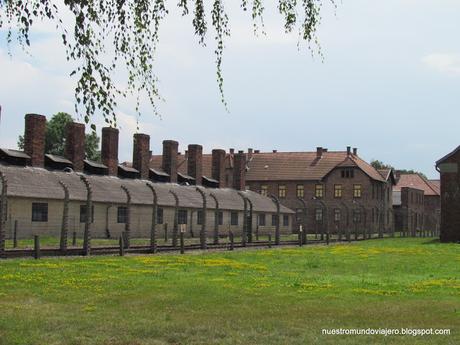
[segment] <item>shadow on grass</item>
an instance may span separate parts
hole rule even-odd
[[[426,245],[433,244],[438,244],[440,243],[440,239],[439,238],[435,238],[433,239],[428,239],[425,241],[420,244]]]

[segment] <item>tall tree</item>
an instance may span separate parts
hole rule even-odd
[[[65,129],[68,123],[70,123],[74,120],[70,114],[63,112],[59,112],[52,117],[46,124],[45,151],[47,153],[64,156],[65,142]],[[85,149],[86,157],[91,160],[98,161],[100,160],[99,142],[100,138],[93,132],[89,134],[86,134],[85,141]],[[24,149],[24,138],[20,134],[17,145],[18,145],[19,149]]]
[[[75,108],[77,113],[83,114],[86,122],[97,112],[101,113],[109,124],[116,126],[115,106],[117,97],[131,93],[138,97],[136,110],[139,114],[139,102],[141,94],[146,94],[153,108],[154,113],[157,113],[156,102],[161,99],[157,85],[157,78],[154,72],[155,54],[159,38],[159,31],[162,21],[168,13],[165,0],[103,0],[97,1],[65,0],[60,8],[54,4],[52,0],[0,0],[0,28],[6,27],[8,31],[7,41],[11,42],[15,34],[20,46],[27,48],[30,44],[31,30],[36,21],[49,21],[55,24],[62,37],[62,43],[69,61],[76,63],[78,67],[69,74],[77,77],[75,92]],[[230,35],[229,20],[224,4],[224,0],[174,0],[174,4],[180,8],[184,17],[193,11],[192,25],[200,45],[204,46],[209,26],[214,28],[216,75],[222,102],[227,106],[224,98],[222,64],[225,39]],[[320,19],[320,10],[323,2],[331,2],[335,7],[335,0],[276,0],[279,14],[283,16],[285,32],[291,32],[298,27],[300,40],[305,41],[309,49],[315,45],[321,55],[316,34]],[[263,27],[264,0],[240,0],[241,10],[250,12],[254,25],[254,32]],[[120,67],[128,72],[127,91],[120,89],[113,81],[114,72]],[[65,11],[70,12],[74,20],[73,30],[68,30],[68,23],[63,23],[62,16]]]

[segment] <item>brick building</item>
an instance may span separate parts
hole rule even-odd
[[[412,187],[396,187],[393,191],[393,203],[394,223],[395,231],[403,233],[408,236],[414,236],[422,230],[424,226],[424,218],[425,214],[424,209],[424,190]]]
[[[232,186],[238,189],[247,189],[268,196],[274,196],[285,206],[296,211],[297,215],[293,229],[297,231],[299,224],[303,225],[309,233],[318,233],[329,228],[332,233],[343,231],[347,228],[351,231],[358,228],[362,231],[365,227],[376,233],[380,231],[387,232],[392,229],[392,187],[395,181],[392,170],[378,171],[358,156],[357,149],[333,152],[319,146],[315,152],[261,152],[250,148],[245,154],[242,150],[237,153],[232,149],[223,158],[225,173],[221,176],[220,185]],[[212,155],[207,154],[203,155],[203,175],[218,178],[213,172],[212,165],[215,155],[214,151]],[[183,175],[188,174],[187,161],[190,154],[189,150],[182,154],[178,154],[178,171]],[[161,169],[162,156],[156,155],[151,158],[151,167],[156,170]],[[235,173],[236,168],[245,163],[245,174]],[[256,222],[259,227],[271,221],[263,217]]]
[[[394,197],[394,208],[396,221],[395,223],[397,231],[408,231],[412,234],[416,234],[419,231],[436,231],[439,227],[439,218],[441,205],[438,184],[438,180],[428,180],[419,174],[401,174],[397,176],[397,183],[393,189]]]
[[[441,213],[440,240],[443,242],[460,242],[460,171],[459,167],[460,163],[460,146],[436,162],[436,168],[440,173]]]
[[[150,169],[150,137],[145,134],[135,134],[133,142],[133,163],[129,165],[118,164],[118,130],[113,128],[102,128],[101,162],[95,162],[84,159],[85,125],[73,123],[67,127],[65,157],[45,154],[45,139],[46,119],[43,115],[28,114],[25,118],[25,152],[0,148],[0,172],[6,181],[6,188],[0,187],[6,198],[0,205],[2,212],[0,235],[11,237],[14,225],[17,221],[19,238],[29,238],[33,235],[58,235],[62,227],[65,192],[61,182],[67,186],[69,193],[69,231],[75,231],[80,237],[83,232],[87,213],[86,206],[87,191],[82,176],[88,181],[92,189],[92,237],[119,237],[128,222],[133,236],[148,237],[151,226],[153,198],[152,191],[147,184],[153,187],[156,192],[158,209],[156,219],[159,229],[169,225],[170,232],[177,216],[178,224],[186,224],[187,235],[197,234],[203,223],[207,225],[209,237],[212,237],[212,229],[216,227],[220,235],[227,235],[230,229],[237,235],[241,233],[245,220],[249,231],[253,228],[253,221],[263,215],[280,218],[280,232],[290,233],[294,215],[293,211],[283,206],[278,210],[277,205],[271,199],[245,189],[218,188],[218,181],[202,175],[202,150],[200,145],[189,145],[188,175],[177,172],[177,142],[169,140],[163,142],[162,170]],[[216,159],[221,150],[216,150],[215,164],[211,167],[218,179],[224,179],[224,162]],[[274,228],[267,225],[260,232],[272,232]],[[206,201],[206,214],[203,210],[203,194]],[[239,163],[244,173],[245,163],[243,158],[243,164]],[[130,197],[128,217],[128,192]],[[237,169],[231,169],[238,175]],[[244,219],[244,209],[247,213]]]
[[[346,151],[330,151],[326,148],[318,147],[316,152],[287,152],[251,153],[248,158],[248,169],[246,177],[246,183],[249,189],[265,195],[273,195],[279,198],[282,204],[297,211],[297,225],[304,224],[309,232],[316,232],[327,227],[333,232],[343,231],[348,228],[351,232],[355,228],[376,233],[380,232],[388,232],[392,227],[392,218],[390,214],[392,206],[391,192],[394,181],[392,171],[379,172],[358,156],[357,149],[348,147]]]

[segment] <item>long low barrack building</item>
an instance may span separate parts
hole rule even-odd
[[[104,128],[102,134],[102,162],[91,162],[84,158],[84,125],[74,123],[68,128],[65,158],[44,153],[44,117],[28,113],[26,117],[25,152],[7,149],[0,149],[0,172],[5,180],[4,227],[5,236],[11,239],[15,227],[18,238],[30,238],[34,235],[47,236],[59,236],[62,228],[66,190],[68,194],[68,229],[81,237],[84,231],[87,214],[88,186],[91,193],[91,236],[98,238],[118,238],[122,232],[127,230],[128,223],[131,237],[149,238],[152,224],[152,209],[156,195],[156,221],[158,231],[169,229],[170,233],[175,225],[185,224],[186,236],[198,237],[204,221],[208,237],[225,236],[231,231],[238,236],[246,225],[247,232],[272,233],[278,225],[281,233],[292,233],[294,211],[279,204],[277,200],[254,192],[229,188],[218,188],[218,182],[204,175],[201,180],[216,184],[214,188],[190,184],[195,179],[189,176],[186,185],[169,182],[169,174],[150,169],[149,137],[143,133],[134,135],[133,167],[118,165],[118,129]],[[265,217],[276,220],[262,225],[257,220]],[[158,175],[163,178],[163,182],[158,182]],[[164,145],[168,146],[171,141],[165,141]],[[246,221],[243,215],[246,209]],[[175,162],[164,162],[170,165]]]

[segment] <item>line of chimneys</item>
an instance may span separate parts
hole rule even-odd
[[[317,147],[316,154],[317,152],[317,157],[318,159],[322,158],[323,154],[324,153],[328,152],[328,149],[323,147]],[[347,146],[347,156],[350,156],[351,154],[351,150],[352,150],[350,146]],[[353,148],[353,155],[356,156],[357,156],[358,152],[358,150],[355,146],[355,148]]]
[[[24,150],[31,158],[31,165],[37,167],[44,167],[46,120],[46,116],[34,114],[26,114],[25,119]],[[73,170],[80,172],[84,170],[85,150],[85,124],[71,122],[66,129],[65,157],[73,163]],[[102,163],[108,168],[108,175],[118,176],[118,152],[119,130],[111,127],[102,127],[101,156]],[[133,168],[139,171],[140,178],[149,179],[151,154],[150,147],[150,136],[146,134],[136,133],[133,139]],[[178,142],[173,140],[163,140],[162,170],[170,176],[170,182],[176,183],[178,170]],[[193,144],[188,145],[187,174],[195,179],[195,185],[202,185],[202,154],[203,149],[201,145]],[[212,174],[211,178],[219,182],[219,187],[226,187],[225,166],[226,151],[222,149],[213,149],[212,154]],[[233,188],[240,190],[245,190],[246,155],[240,150],[238,154],[234,154],[233,183]]]

